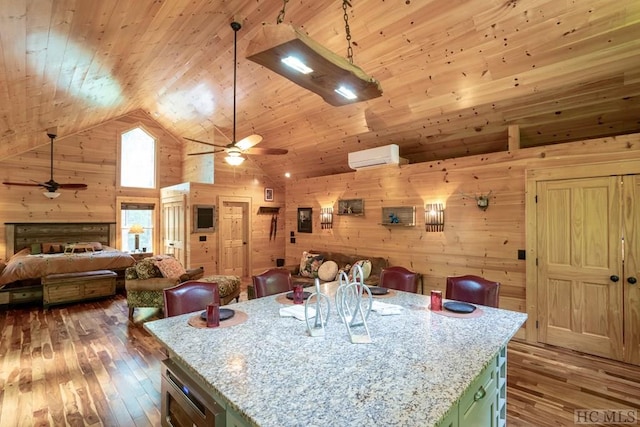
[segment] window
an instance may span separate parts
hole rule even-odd
[[[120,209],[121,215],[120,221],[121,245],[121,250],[127,252],[146,252],[153,253],[154,249],[153,245],[154,239],[154,222],[155,204],[143,203],[135,203],[123,202]],[[136,232],[137,226],[141,226],[141,233]],[[136,239],[138,244],[136,249]]]
[[[156,142],[154,138],[142,128],[138,127],[121,134],[120,183],[121,187],[155,188],[156,184],[156,164],[155,160]]]

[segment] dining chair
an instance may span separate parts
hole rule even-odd
[[[447,277],[446,282],[446,289],[445,298],[455,300],[482,305],[493,307],[498,307],[500,283],[488,280],[478,276],[470,275],[465,275],[461,276],[455,276]]]
[[[293,289],[292,282],[291,273],[289,270],[281,268],[272,268],[274,269],[269,269],[260,274],[252,276],[252,281],[256,298],[259,298],[267,296],[292,290]]]
[[[393,266],[387,267],[381,269],[379,285],[385,288],[414,293],[418,293],[420,274],[407,269],[401,266]]]
[[[218,284],[214,282],[186,281],[175,286],[163,289],[165,317],[169,317],[206,309],[207,305],[213,303],[220,303]]]

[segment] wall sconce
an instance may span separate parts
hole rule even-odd
[[[322,229],[332,229],[333,217],[333,207],[329,207],[325,208],[321,208],[320,218],[321,228]]]
[[[432,204],[426,204],[425,209],[425,226],[427,232],[442,232],[444,229],[444,205],[441,203],[434,203]]]

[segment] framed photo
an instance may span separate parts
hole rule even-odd
[[[298,208],[298,232],[303,233],[312,233],[312,208]]]
[[[273,188],[265,188],[264,191],[264,200],[270,202],[274,201],[274,192]]]

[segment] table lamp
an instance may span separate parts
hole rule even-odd
[[[131,226],[129,230],[129,234],[134,234],[135,236],[135,252],[138,252],[139,250],[140,237],[139,236],[144,233],[144,229],[142,225],[138,224],[135,224]]]

